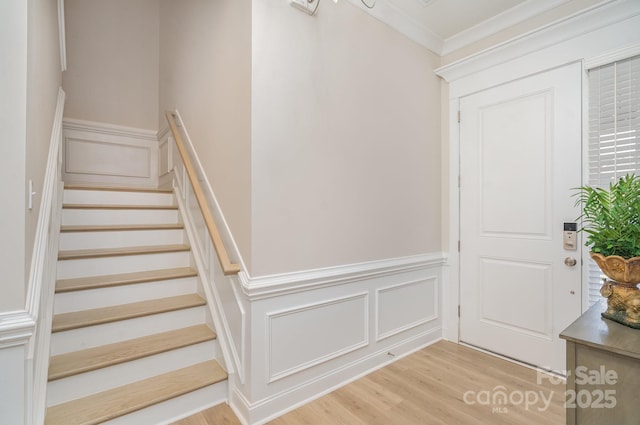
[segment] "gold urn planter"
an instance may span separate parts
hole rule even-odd
[[[603,317],[633,328],[640,329],[640,290],[637,286],[640,281],[640,257],[635,257],[628,259],[616,255],[606,257],[600,254],[591,252],[591,257],[609,279],[604,281],[600,291],[601,295],[607,298],[607,310],[601,314]]]

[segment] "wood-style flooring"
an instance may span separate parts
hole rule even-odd
[[[441,341],[370,374],[346,386],[286,414],[269,423],[273,425],[473,425],[481,424],[500,425],[560,425],[565,423],[564,398],[565,385],[548,379],[546,375],[538,375],[536,371],[457,344]],[[241,425],[229,407],[225,404],[199,413],[176,423],[175,425]],[[501,404],[496,395],[506,394],[506,403]]]

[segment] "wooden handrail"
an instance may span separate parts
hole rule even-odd
[[[171,111],[167,111],[166,114],[170,129],[174,138],[176,145],[181,156],[188,176],[191,183],[197,200],[199,205],[207,228],[212,240],[216,253],[224,274],[229,275],[237,274],[240,270],[239,264],[231,263],[226,249],[220,235],[205,197],[204,193],[201,187],[179,131],[176,124],[174,115]]]

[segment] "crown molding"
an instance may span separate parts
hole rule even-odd
[[[444,78],[448,83],[489,68],[539,51],[564,41],[570,40],[597,30],[632,18],[640,14],[640,2],[633,0],[607,0],[588,8],[506,41],[434,70],[436,74]]]
[[[478,41],[485,37],[489,36],[563,4],[570,0],[528,0],[521,4],[505,11],[470,28],[445,39],[391,1],[378,1],[374,7],[370,9],[364,6],[361,0],[347,0],[351,4],[391,27],[422,46],[439,55],[444,55]],[[428,0],[415,0],[422,3],[426,7],[432,2]]]
[[[445,55],[476,42],[484,38],[497,33],[510,27],[568,2],[570,0],[527,0],[527,1],[507,10],[476,25],[452,36],[445,39],[443,47],[440,54]]]

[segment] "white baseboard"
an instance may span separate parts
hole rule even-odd
[[[309,381],[268,398],[252,403],[236,388],[232,391],[229,402],[237,416],[243,424],[259,425],[267,423],[281,416],[340,388],[396,361],[441,340],[440,329],[436,328],[401,343],[378,351]]]

